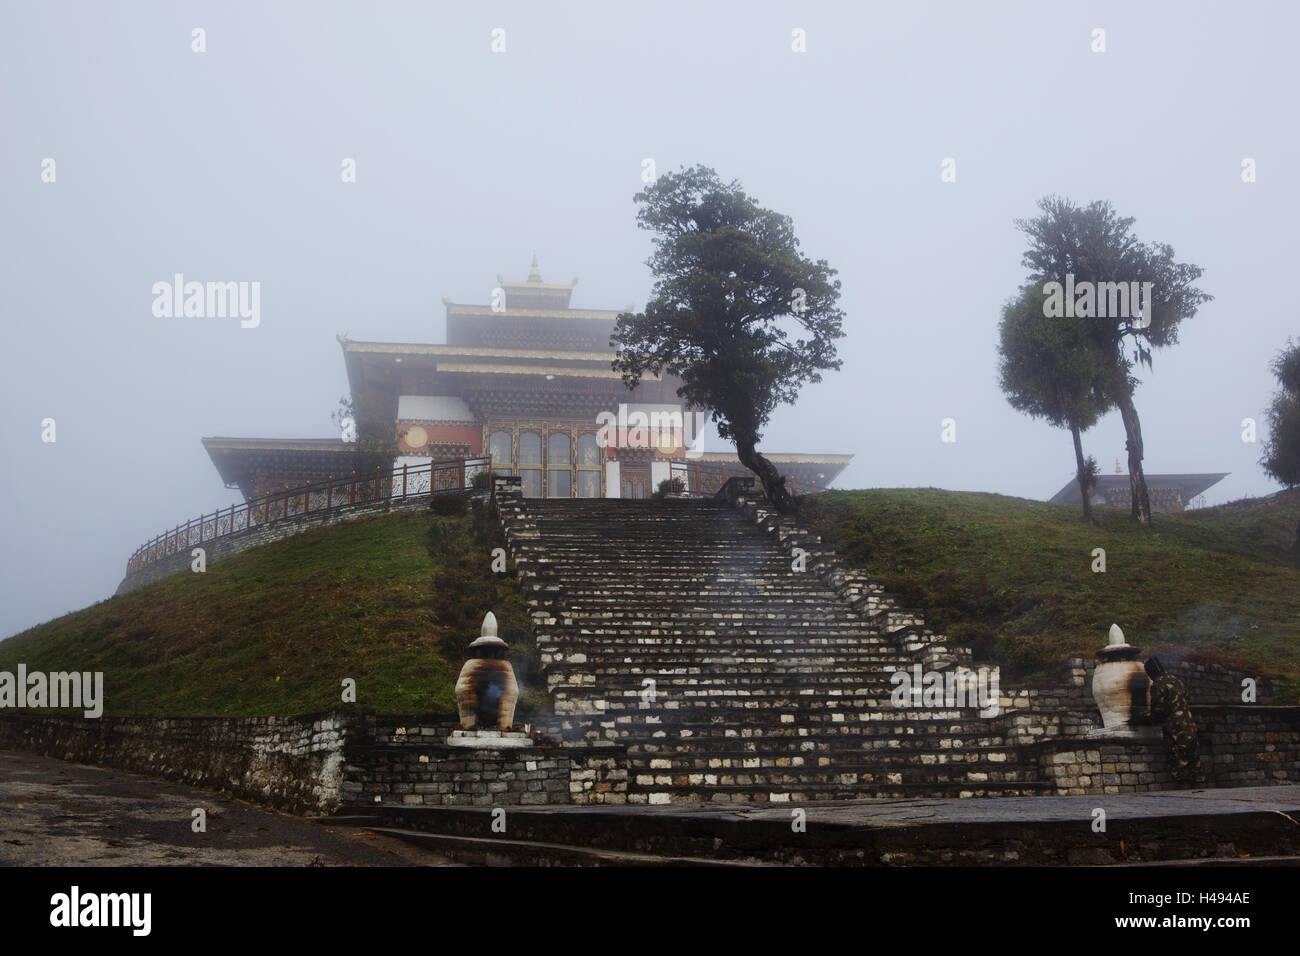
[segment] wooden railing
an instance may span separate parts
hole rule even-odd
[[[481,486],[484,491],[490,490],[491,460],[487,456],[433,461],[428,464],[388,469],[376,468],[373,474],[346,476],[269,493],[190,519],[159,535],[136,550],[128,560],[127,573],[166,556],[226,536],[293,517],[385,501],[467,491],[475,487],[476,476],[482,473]]]

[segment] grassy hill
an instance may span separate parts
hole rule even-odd
[[[1295,703],[1300,695],[1300,572],[1290,551],[1300,519],[1300,495],[1293,494],[1177,515],[1156,514],[1149,530],[1134,526],[1126,511],[1099,507],[1096,528],[1082,524],[1080,508],[995,495],[924,489],[830,492],[803,499],[803,512],[812,529],[850,561],[870,572],[907,606],[924,609],[930,625],[1002,664],[1011,678],[1025,679],[1051,671],[1063,657],[1092,655],[1104,644],[1110,624],[1118,622],[1131,642],[1151,651],[1213,660],[1284,678],[1278,702]],[[1093,549],[1105,549],[1106,573],[1093,573]]]
[[[406,512],[319,529],[211,564],[205,574],[183,573],[28,630],[0,644],[0,670],[103,670],[107,713],[234,714],[307,713],[339,705],[342,678],[357,680],[359,707],[388,713],[451,712],[455,679],[486,610],[497,613],[521,683],[537,672],[524,610],[513,576],[490,573],[490,549],[503,545],[495,520],[470,513],[446,515]],[[1285,677],[1282,700],[1294,703],[1300,690],[1300,572],[1287,556],[1300,515],[1298,496],[1177,516],[1156,515],[1152,529],[1134,528],[1125,514],[1099,508],[1099,527],[1084,527],[1075,508],[994,495],[915,489],[827,493],[802,500],[806,519],[847,558],[869,570],[908,606],[923,608],[931,625],[1003,664],[1011,678],[1046,672],[1066,656],[1092,656],[1113,621],[1146,650],[1193,654]],[[1093,548],[1106,549],[1107,573],[1092,573]],[[542,701],[535,687],[520,703],[525,715]]]
[[[454,683],[487,610],[495,612],[521,682],[534,670],[524,608],[512,573],[494,576],[490,569],[490,549],[503,545],[495,522],[467,514],[439,516],[424,512],[404,512],[322,528],[249,551],[210,565],[205,573],[184,572],[31,629],[0,643],[0,669],[13,671],[19,661],[30,669],[104,671],[106,714],[216,715],[309,713],[341,705],[341,681],[347,676],[357,681],[358,707],[387,713],[454,712]],[[521,714],[537,699],[531,695],[521,702]]]

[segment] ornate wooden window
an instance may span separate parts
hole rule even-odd
[[[519,474],[522,480],[522,494],[527,497],[542,497],[542,443],[540,434],[529,431],[520,434],[518,440],[518,456]]]
[[[501,474],[515,474],[512,436],[509,432],[501,431],[495,431],[489,437],[489,450],[494,471]]]
[[[600,451],[595,433],[586,433],[579,436],[578,441],[577,470],[577,496],[584,498],[598,498],[601,493],[601,472]]]
[[[548,437],[547,460],[547,496],[555,498],[567,498],[572,496],[573,475],[572,470],[572,443],[570,435],[564,432],[552,432]]]

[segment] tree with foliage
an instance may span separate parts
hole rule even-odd
[[[1271,368],[1280,385],[1266,413],[1269,433],[1260,463],[1269,475],[1290,489],[1300,485],[1300,343],[1295,343],[1288,339],[1287,345],[1278,353]],[[1292,551],[1296,559],[1300,562],[1300,527],[1298,525]]]
[[[1126,432],[1133,519],[1145,525],[1150,523],[1150,506],[1143,468],[1144,444],[1133,394],[1139,380],[1131,373],[1140,364],[1152,368],[1152,350],[1177,344],[1179,324],[1213,298],[1192,285],[1203,272],[1198,266],[1174,262],[1174,249],[1165,243],[1143,244],[1128,232],[1135,219],[1117,216],[1109,202],[1095,202],[1080,208],[1067,199],[1051,196],[1038,201],[1041,215],[1031,220],[1017,220],[1015,225],[1029,237],[1031,244],[1022,261],[1031,270],[1030,281],[1042,287],[1051,282],[1066,284],[1068,275],[1076,287],[1085,282],[1093,289],[1105,283],[1150,283],[1151,305],[1148,315],[1139,315],[1135,305],[1127,317],[1089,318],[1089,335],[1098,352],[1107,357],[1106,379],[1098,384],[1118,407]]]
[[[1041,289],[1032,285],[1024,287],[1018,296],[1004,306],[999,328],[999,383],[1011,406],[1036,418],[1044,418],[1054,427],[1071,429],[1076,460],[1076,475],[1082,497],[1084,521],[1092,524],[1091,495],[1098,478],[1097,462],[1092,456],[1084,457],[1080,433],[1092,427],[1114,404],[1101,386],[1106,380],[1106,356],[1095,350],[1085,318],[1047,319],[1043,314]]]
[[[776,467],[756,449],[763,430],[777,404],[793,403],[803,383],[821,381],[821,371],[840,369],[834,341],[842,336],[843,313],[837,308],[840,284],[826,260],[810,260],[800,253],[791,218],[763,208],[734,181],[725,185],[712,169],[698,166],[665,175],[636,195],[638,226],[656,234],[649,264],[656,282],[644,313],[621,313],[611,342],[619,350],[613,366],[630,390],[647,374],[676,376],[683,382],[676,392],[689,409],[708,409],[721,437],[734,441],[740,461],[758,477],[771,504],[784,512],[794,503]]]
[[[331,413],[331,418],[339,429],[345,442],[354,444],[355,464],[354,470],[360,476],[371,474],[377,467],[386,471],[392,468],[400,449],[398,436],[395,432],[393,417],[382,405],[373,399],[356,402],[351,398],[342,396],[337,409]]]
[[[1287,346],[1280,351],[1270,368],[1280,384],[1266,413],[1269,436],[1264,443],[1264,453],[1260,463],[1269,475],[1288,488],[1300,486],[1300,343],[1295,343],[1288,339]]]

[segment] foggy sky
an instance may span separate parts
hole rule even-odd
[[[0,496],[1,636],[111,595],[137,545],[180,520],[233,502],[200,444],[200,436],[336,437],[329,415],[348,387],[336,333],[367,341],[443,342],[443,298],[486,304],[498,274],[521,281],[535,251],[547,282],[579,278],[575,308],[645,306],[650,238],[633,220],[644,158],[663,172],[701,162],[793,220],[804,252],[839,269],[845,314],[844,366],[773,417],[763,450],[855,454],[837,487],[935,486],[1047,499],[1073,476],[1070,435],[1011,410],[996,385],[998,311],[1026,276],[1015,218],[1032,216],[1043,194],[1112,201],[1142,241],[1162,241],[1205,270],[1198,286],[1213,295],[1137,389],[1149,472],[1232,472],[1206,496],[1211,504],[1277,490],[1257,465],[1262,446],[1241,441],[1241,419],[1262,417],[1276,383],[1266,366],[1298,326],[1293,296],[1297,155],[1295,37],[1300,18],[1290,4],[1130,3],[772,4],[746,3],[512,4],[174,3],[7,3],[0,11],[0,295],[3,322]],[[158,319],[151,314],[152,284],[178,273],[200,281],[261,281],[261,326],[242,330],[238,319]],[[1125,456],[1122,424],[1114,413],[1083,438],[1107,473]],[[940,421],[955,418],[958,442],[940,442]],[[57,443],[41,443],[41,420],[57,420]],[[939,181],[943,158],[956,159],[957,182]],[[356,159],[357,183],[340,182],[343,159]],[[1258,182],[1240,181],[1244,157],[1257,161]],[[505,29],[506,53],[491,53],[492,29]],[[807,53],[791,52],[793,29],[806,30]],[[193,28],[206,30],[206,53],[191,52]],[[45,158],[56,160],[57,182],[40,181]],[[1105,29],[1106,53],[1090,51],[1096,27]]]

